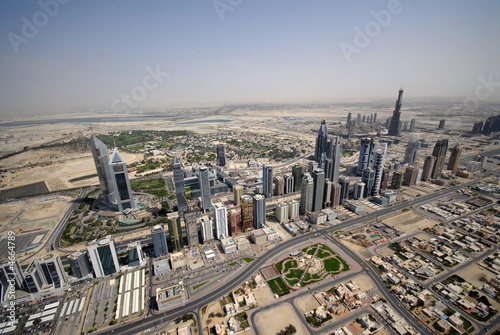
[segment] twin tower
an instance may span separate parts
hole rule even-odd
[[[117,205],[120,212],[126,213],[135,208],[126,164],[123,158],[116,147],[114,149],[110,159],[107,146],[92,134],[91,141],[91,148],[99,180],[103,195],[104,201],[108,206]]]

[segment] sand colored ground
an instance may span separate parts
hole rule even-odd
[[[0,204],[0,225],[10,222],[27,204],[27,201],[19,201],[15,202],[3,204]]]
[[[408,211],[382,220],[384,223],[393,227],[396,229],[403,231],[407,233],[411,233],[419,230],[419,228],[424,229],[438,224],[438,222],[434,220],[428,219],[421,215],[412,211]]]
[[[19,233],[29,231],[51,229],[55,226],[70,207],[74,198],[67,196],[46,196],[48,197],[30,199],[14,203],[0,204],[0,232],[4,235],[9,230]]]
[[[262,334],[271,334],[273,335],[284,329],[290,324],[294,325],[297,331],[295,334],[300,335],[307,335],[308,333],[306,329],[302,324],[300,320],[290,304],[286,303],[273,308],[264,310],[264,311],[258,313],[255,319],[256,325]]]
[[[306,313],[320,306],[315,298],[312,294],[295,300],[295,303],[302,313]]]
[[[41,167],[37,167],[30,169],[24,170],[9,176],[4,181],[8,188],[25,185],[37,182],[45,181],[50,190],[55,190],[63,188],[69,188],[77,186],[81,186],[82,182],[71,183],[69,180],[75,178],[95,174],[96,172],[93,159],[89,157],[64,163]],[[138,160],[142,160],[143,154],[133,154],[122,152],[122,156],[128,164]],[[90,179],[90,184],[98,184],[98,180],[97,177]],[[88,185],[89,181],[87,179],[83,184]]]
[[[271,303],[275,300],[274,296],[270,288],[266,284],[266,286],[256,289],[253,290],[254,295],[256,299],[260,306],[265,306]]]
[[[375,288],[375,286],[373,282],[368,275],[365,274],[361,274],[352,279],[360,288],[361,290],[366,291],[371,290],[369,289]]]
[[[495,275],[491,272],[476,264],[470,266],[457,273],[457,275],[463,278],[469,282],[476,287],[482,286],[485,282],[495,277]],[[485,278],[487,280],[481,280],[481,278]]]
[[[363,259],[366,259],[371,257],[375,255],[375,254],[366,248],[355,244],[348,241],[342,240],[344,239],[339,239],[344,245],[354,252]]]
[[[34,200],[30,206],[19,216],[19,221],[25,221],[62,215],[68,210],[74,199],[73,197],[59,195],[59,196],[46,197],[39,199]]]
[[[395,253],[393,250],[386,246],[385,246],[378,249],[377,248],[377,253],[381,255],[381,256],[388,257]]]

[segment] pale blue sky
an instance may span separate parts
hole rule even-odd
[[[343,42],[354,46],[355,27],[365,30],[366,24],[375,20],[371,13],[386,10],[390,1],[278,0],[243,0],[220,18],[212,0],[127,1],[73,0],[59,7],[59,12],[39,27],[37,33],[17,46],[17,53],[9,39],[13,33],[23,38],[23,17],[33,24],[33,16],[43,21],[42,9],[38,1],[6,0],[0,2],[0,112],[47,110],[62,110],[76,108],[108,107],[123,94],[130,94],[134,86],[141,85],[149,67],[157,67],[170,74],[138,104],[140,108],[165,106],[230,103],[303,102],[331,102],[386,98],[395,99],[401,82],[406,82],[405,98],[444,96],[474,96],[479,76],[486,78],[491,75],[494,82],[500,82],[500,1],[459,1],[401,0],[398,14],[392,14],[388,24],[370,38],[370,43],[347,61],[340,47]],[[500,98],[500,88],[497,84],[489,97]],[[45,4],[57,0],[40,0]]]

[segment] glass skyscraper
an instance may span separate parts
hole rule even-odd
[[[120,268],[116,251],[113,240],[112,241],[110,235],[105,238],[97,241],[90,245],[88,249],[89,254],[92,264],[96,278],[106,276],[114,273],[119,272]]]

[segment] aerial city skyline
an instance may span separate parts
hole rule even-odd
[[[392,334],[411,335],[500,335],[500,48],[500,2],[384,0],[358,3],[292,0],[129,1],[6,0],[0,3],[0,260],[0,334],[201,335],[324,335]]]

